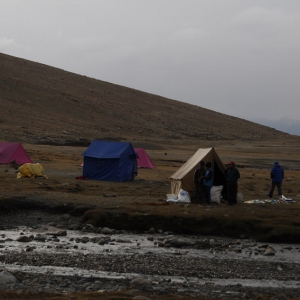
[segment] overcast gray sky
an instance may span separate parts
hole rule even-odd
[[[300,121],[300,0],[108,0],[0,0],[0,52],[27,59],[98,79],[193,104],[226,114],[250,120],[276,120],[283,119]]]

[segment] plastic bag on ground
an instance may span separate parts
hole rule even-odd
[[[182,189],[180,189],[178,196],[178,202],[191,202],[191,200],[188,192],[187,192]]]
[[[292,202],[294,201],[290,198],[288,198],[283,195],[279,198],[279,200],[283,200],[288,203],[291,202]]]
[[[165,201],[170,202],[178,202],[178,198],[173,194],[167,194],[167,200]]]
[[[212,186],[211,191],[211,200],[213,203],[217,203],[220,204],[220,201],[222,197],[221,193],[223,188],[223,185],[219,185],[221,186]]]
[[[243,195],[239,190],[236,197],[237,202],[239,203],[243,202]]]

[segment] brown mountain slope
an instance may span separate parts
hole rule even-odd
[[[79,75],[42,64],[2,54],[0,56],[0,140],[50,144],[78,144],[95,139],[108,139],[127,140],[143,142],[152,141],[176,142],[176,140],[185,140],[190,142],[194,140],[220,141],[225,140],[241,140],[248,141],[272,138],[286,137],[288,135],[268,127],[192,105],[136,90]]]

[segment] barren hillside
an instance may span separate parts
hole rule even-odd
[[[85,144],[94,139],[105,139],[128,140],[141,142],[154,141],[174,142],[183,140],[190,142],[194,140],[211,141],[241,140],[248,141],[272,138],[287,137],[287,134],[268,127],[192,105],[151,94],[72,73],[42,64],[6,55],[0,53],[0,140],[45,144]]]

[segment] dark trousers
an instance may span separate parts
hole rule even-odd
[[[203,183],[196,183],[195,186],[195,191],[194,202],[200,203],[204,203],[205,201],[204,187]]]
[[[277,186],[278,194],[279,197],[282,196],[282,187],[281,189],[282,183],[280,182],[272,182],[272,185],[269,193],[269,197],[272,198],[275,187]]]
[[[227,198],[228,204],[236,204],[237,202],[236,195],[237,197],[237,184],[227,184]]]
[[[207,204],[211,204],[211,190],[212,186],[210,186],[204,185],[204,192]]]

